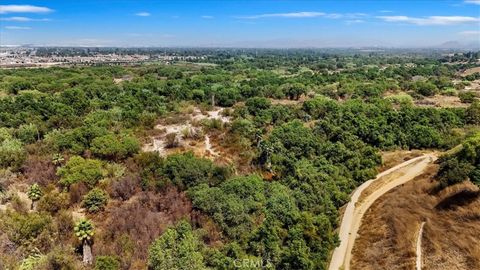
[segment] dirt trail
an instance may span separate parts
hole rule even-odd
[[[422,268],[422,239],[425,222],[422,222],[417,236],[416,247],[416,270],[421,270]]]
[[[364,214],[375,201],[384,194],[392,189],[413,179],[420,174],[426,169],[427,165],[436,160],[435,154],[426,154],[407,161],[385,171],[377,175],[377,177],[364,183],[354,191],[351,197],[351,201],[347,205],[342,220],[339,232],[340,245],[334,250],[331,261],[329,266],[329,270],[349,270],[352,250]],[[357,205],[360,196],[364,190],[377,180],[394,172],[402,172],[401,176],[381,186],[362,200],[361,204]]]

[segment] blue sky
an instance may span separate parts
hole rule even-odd
[[[31,1],[2,0],[0,6],[0,45],[17,45],[22,44],[80,46],[228,46],[251,47],[312,47],[379,46],[410,47],[434,46],[449,41],[458,41],[462,43],[480,42],[480,0],[422,1],[411,0],[399,1],[378,0],[374,1],[299,1],[265,0],[261,1],[247,0],[192,0],[188,1],[180,0],[85,0],[71,1],[67,0]]]

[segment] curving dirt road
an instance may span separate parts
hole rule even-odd
[[[362,218],[364,214],[375,201],[384,194],[392,189],[413,179],[424,171],[429,164],[436,160],[435,154],[425,154],[425,155],[411,159],[377,175],[377,177],[364,183],[354,191],[349,202],[346,207],[342,220],[339,232],[340,245],[334,251],[329,266],[329,270],[349,270],[350,266],[351,254],[356,237],[361,224]],[[403,174],[393,180],[381,186],[370,194],[359,204],[358,201],[362,192],[374,182],[379,179],[394,172]]]

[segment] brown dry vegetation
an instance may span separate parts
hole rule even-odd
[[[452,96],[440,95],[439,94],[429,97],[425,97],[422,99],[415,102],[415,105],[421,107],[429,107],[450,108],[465,108],[469,106],[470,105],[466,103],[462,103],[459,97],[457,96]]]
[[[475,67],[473,68],[467,69],[462,72],[461,75],[462,76],[466,76],[476,73],[480,72],[480,67]]]
[[[478,232],[480,228],[480,201],[477,188],[469,183],[460,184],[441,191],[436,190],[437,184],[433,178],[437,170],[437,165],[431,165],[426,173],[407,183],[394,189],[377,200],[367,212],[364,217],[353,251],[351,269],[373,270],[382,269],[415,269],[415,258],[416,238],[420,224],[424,221],[426,222],[423,234],[423,263],[424,269],[446,270],[457,269],[480,269],[480,236]]]
[[[145,262],[147,258],[147,251],[149,244],[153,242],[157,237],[163,233],[168,226],[172,226],[181,219],[190,219],[190,214],[192,210],[191,204],[185,193],[181,192],[174,188],[171,188],[160,194],[152,192],[140,192],[133,196],[127,201],[115,201],[109,204],[103,213],[94,217],[95,223],[97,227],[97,232],[93,248],[94,254],[108,254],[112,255],[121,254],[127,254],[127,257],[121,258],[122,264],[124,269],[145,269]]]
[[[397,165],[406,161],[414,158],[420,156],[425,153],[425,151],[419,150],[395,150],[393,151],[386,151],[381,153],[382,161],[382,165],[377,171],[382,172],[391,168]]]

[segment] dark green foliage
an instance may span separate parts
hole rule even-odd
[[[268,99],[259,97],[254,97],[247,100],[245,105],[246,105],[250,114],[256,116],[260,111],[269,109],[271,105],[271,103]]]
[[[207,269],[203,261],[203,257],[200,251],[200,243],[197,237],[193,232],[191,226],[186,222],[182,220],[176,227],[167,229],[149,248],[148,264],[150,269],[155,270],[173,269],[184,270],[198,270]]]
[[[465,181],[470,173],[474,168],[472,165],[464,161],[460,161],[456,158],[447,158],[446,160],[442,161],[439,170],[438,174],[438,178],[443,188],[444,187],[456,184]]]
[[[476,96],[475,92],[462,92],[458,95],[461,101],[461,102],[466,103],[473,103],[475,101],[476,97]]]
[[[480,124],[480,101],[479,103],[478,101],[473,103],[466,109],[465,114],[466,121],[468,124],[472,124],[476,125]]]
[[[120,269],[120,264],[119,259],[115,256],[98,256],[97,258],[96,256],[95,266],[95,270],[116,270]]]
[[[444,156],[439,160],[440,166],[437,176],[441,186],[444,187],[456,184],[464,181],[468,179],[472,181],[475,185],[480,185],[480,133],[476,133],[465,140],[462,144],[460,150],[452,154]]]
[[[434,128],[420,125],[416,125],[412,127],[409,133],[410,138],[408,143],[411,148],[435,148],[441,146],[441,137],[439,133]]]
[[[437,86],[430,82],[422,81],[417,81],[413,86],[413,90],[420,94],[420,95],[427,96],[432,96],[437,93],[438,90]]]
[[[209,187],[205,185],[198,186],[191,191],[192,202],[195,207],[213,216],[214,219],[228,236],[233,238],[239,240],[254,228],[255,219],[259,217],[260,211],[265,202],[264,189],[264,184],[262,179],[257,176],[249,176],[230,179],[217,187]]]
[[[104,208],[107,203],[108,199],[108,196],[106,192],[101,189],[97,188],[93,188],[87,195],[86,194],[83,200],[83,205],[87,210],[88,212],[93,213],[100,211]]]
[[[213,185],[224,180],[228,177],[229,173],[228,168],[219,167],[215,166],[210,160],[202,158],[197,158],[190,152],[187,153],[169,156],[164,161],[161,169],[161,173],[163,180],[171,183],[183,189],[205,183],[209,185]]]

